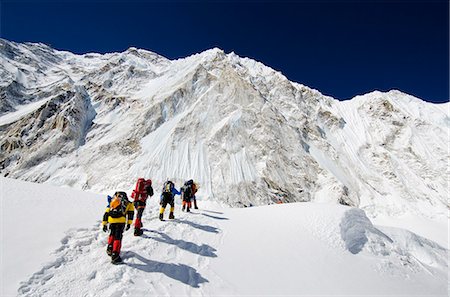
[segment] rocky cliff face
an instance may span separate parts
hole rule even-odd
[[[342,103],[307,87],[290,81],[281,74],[255,61],[214,49],[182,59],[172,61],[149,51],[131,48],[122,53],[77,55],[54,50],[42,44],[19,44],[0,39],[0,148],[1,174],[10,177],[101,191],[131,188],[137,177],[143,176],[153,179],[157,189],[167,177],[179,183],[191,178],[200,182],[203,198],[215,199],[234,206],[260,205],[278,201],[332,201],[364,208],[369,211],[380,210],[391,213],[414,211],[428,216],[448,210],[447,137],[449,130],[448,104],[430,104],[395,90],[387,93],[374,92]]]

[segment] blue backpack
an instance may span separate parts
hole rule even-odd
[[[107,206],[109,209],[110,205],[112,198],[110,195],[107,195],[107,202],[108,202]]]

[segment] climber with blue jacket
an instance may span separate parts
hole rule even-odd
[[[161,196],[160,203],[161,207],[160,210],[159,219],[163,221],[164,212],[167,205],[168,204],[170,204],[171,208],[170,207],[169,219],[174,219],[174,207],[175,209],[174,196],[177,195],[181,195],[181,192],[180,192],[176,189],[174,183],[169,180],[164,183],[164,184]]]

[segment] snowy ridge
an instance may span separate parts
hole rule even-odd
[[[106,203],[106,197],[77,191],[25,182],[0,177],[2,198],[8,192],[11,203],[2,203],[2,217],[9,214],[14,216],[3,221],[1,247],[1,295],[36,296],[138,296],[158,295],[184,296],[201,295],[206,296],[227,295],[231,296],[254,295],[318,295],[325,296],[348,295],[380,295],[447,296],[448,250],[436,243],[403,229],[373,225],[363,210],[346,206],[314,203],[296,203],[235,209],[220,206],[214,202],[202,201],[201,208],[190,213],[181,213],[179,199],[176,200],[175,220],[162,222],[157,219],[159,199],[151,198],[144,213],[144,236],[135,238],[130,230],[124,233],[122,252],[125,264],[118,266],[111,265],[105,251],[107,235],[101,231],[100,222]],[[27,221],[27,210],[43,214],[49,209],[58,209],[50,224],[45,220],[34,221],[31,232],[16,232],[16,220]],[[40,247],[30,249],[24,242],[39,242]],[[26,255],[33,261],[17,261]],[[75,207],[82,201],[82,211]],[[54,251],[48,255],[48,247]]]
[[[149,51],[131,48],[121,53],[76,55],[55,50],[41,44],[21,44],[0,40],[1,101],[0,118],[0,169],[3,176],[100,192],[118,188],[131,189],[136,178],[142,176],[153,178],[157,190],[168,177],[178,184],[191,177],[200,182],[202,197],[232,206],[265,205],[281,199],[285,202],[306,201],[327,201],[364,208],[371,217],[383,214],[399,216],[409,212],[424,217],[448,217],[448,195],[446,161],[449,157],[446,141],[449,131],[449,104],[430,104],[398,91],[370,93],[342,103],[300,84],[291,82],[280,73],[260,63],[216,48],[185,58],[172,61]]]

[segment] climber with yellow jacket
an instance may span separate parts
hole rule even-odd
[[[109,223],[110,234],[108,239],[107,254],[111,256],[111,262],[114,264],[122,263],[122,259],[120,257],[121,243],[124,230],[129,230],[133,221],[134,213],[134,206],[128,199],[126,192],[116,192],[106,209],[104,214],[102,223],[104,232],[107,232]]]

